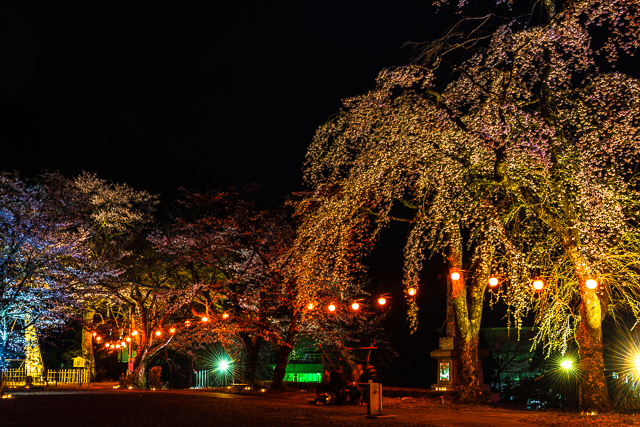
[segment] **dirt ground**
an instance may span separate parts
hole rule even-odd
[[[489,406],[476,407],[441,403],[439,398],[413,397],[383,399],[383,413],[394,417],[373,419],[366,417],[366,406],[311,405],[307,402],[315,396],[312,392],[256,393],[245,395],[203,390],[149,391],[114,389],[110,386],[94,387],[73,389],[5,390],[14,397],[0,400],[0,426],[89,426],[116,423],[129,427],[146,426],[277,426],[391,426],[524,426],[528,427],[546,425],[553,426],[640,425],[640,418],[634,415],[606,414],[602,415],[566,414],[554,412],[542,412],[499,410]]]

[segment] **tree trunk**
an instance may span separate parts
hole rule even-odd
[[[245,346],[245,359],[244,382],[251,385],[255,383],[260,350],[261,350],[263,339],[258,336],[254,337],[246,336],[243,339]]]
[[[592,277],[589,265],[573,242],[567,240],[564,245],[572,260],[579,283],[581,300],[580,311],[580,321],[578,325],[575,338],[579,346],[580,361],[579,366],[580,373],[579,379],[582,390],[582,408],[587,411],[600,411],[610,409],[609,395],[606,380],[603,354],[602,331],[602,322],[607,310],[603,312],[602,305],[596,289],[588,289],[585,282]]]
[[[286,368],[289,356],[293,348],[293,343],[297,330],[297,314],[294,314],[290,323],[287,336],[284,343],[279,348],[280,353],[278,361],[274,370],[274,374],[272,384],[269,390],[283,390],[284,388],[283,382],[286,372]]]
[[[94,354],[93,349],[93,336],[91,331],[89,328],[93,321],[93,319],[96,311],[87,309],[83,314],[82,341],[82,356],[88,363],[90,368],[91,376],[91,380],[94,380],[96,375],[96,370]]]
[[[492,253],[483,254],[479,262],[475,278],[465,277],[461,269],[462,263],[462,240],[458,229],[457,235],[450,236],[450,241],[448,261],[450,270],[448,281],[451,287],[450,293],[454,310],[458,336],[457,350],[458,356],[457,360],[458,370],[456,390],[461,402],[470,403],[476,403],[480,400],[478,347],[484,297],[484,293],[490,270],[492,259]],[[460,273],[460,279],[453,281],[450,277],[454,271]]]
[[[480,396],[479,377],[477,368],[478,364],[478,334],[460,334],[457,348],[458,360],[458,383],[457,390],[460,401],[470,403],[474,403],[478,401]]]

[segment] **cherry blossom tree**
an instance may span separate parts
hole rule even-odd
[[[93,351],[93,333],[103,321],[119,310],[113,308],[124,301],[114,297],[122,286],[128,287],[127,281],[123,284],[119,279],[126,266],[123,262],[123,258],[131,254],[132,250],[139,250],[141,246],[136,246],[136,242],[145,237],[149,226],[153,220],[156,206],[158,202],[157,197],[145,191],[136,190],[126,184],[113,183],[99,177],[94,173],[84,172],[73,179],[73,191],[83,198],[84,202],[82,211],[77,213],[85,218],[90,236],[92,258],[109,265],[111,269],[119,273],[108,280],[103,280],[98,286],[86,287],[75,297],[82,307],[82,357],[89,361],[94,376],[95,374],[95,361]],[[97,321],[96,313],[102,314]],[[131,300],[124,303],[130,304]]]
[[[5,352],[7,348],[20,349],[25,344],[20,334],[28,329],[33,336],[36,330],[43,332],[61,326],[80,304],[74,297],[84,286],[93,286],[115,273],[102,262],[91,257],[90,230],[81,213],[85,201],[76,193],[70,190],[73,184],[58,174],[46,174],[30,180],[3,173],[0,178],[0,368],[4,365]]]
[[[425,252],[442,252],[460,279],[448,282],[459,340],[462,400],[477,399],[476,349],[484,292],[489,274],[501,275],[505,285],[503,293],[517,326],[528,311],[535,308],[540,332],[538,338],[549,350],[559,348],[574,334],[580,348],[581,385],[586,409],[602,409],[608,406],[602,349],[602,321],[606,313],[627,306],[637,313],[637,274],[631,259],[637,259],[637,193],[634,175],[638,154],[640,103],[638,80],[613,70],[601,58],[614,60],[638,47],[638,3],[626,0],[612,2],[572,1],[559,5],[545,0],[545,8],[504,21],[497,15],[464,19],[437,41],[420,45],[416,64],[382,71],[370,93],[346,100],[344,109],[318,130],[307,155],[306,180],[316,192],[309,202],[320,206],[306,220],[299,237],[310,269],[304,286],[312,293],[323,273],[342,272],[347,279],[351,262],[347,242],[356,231],[365,229],[372,237],[394,219],[412,222],[405,250],[405,288],[415,288]],[[545,277],[545,290],[537,295],[530,286],[533,276]],[[609,33],[593,38],[594,27],[609,25]],[[409,216],[397,214],[399,205],[414,212]],[[417,307],[412,304],[409,316],[415,326]],[[598,288],[587,287],[587,279],[598,280]],[[375,221],[368,229],[365,221]]]

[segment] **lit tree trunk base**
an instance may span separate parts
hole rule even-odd
[[[586,321],[581,321],[578,326],[576,334],[576,339],[579,345],[580,364],[579,365],[579,381],[582,392],[582,409],[588,411],[605,411],[610,409],[610,404],[609,395],[604,370],[605,369],[603,357],[602,331],[601,327],[594,328],[589,326]],[[581,307],[581,312],[585,311]]]
[[[86,310],[83,315],[84,324],[82,328],[82,357],[88,362],[91,372],[91,379],[94,380],[96,375],[96,371],[95,360],[93,350],[93,337],[92,332],[87,326],[93,322],[93,318],[96,312],[92,310]]]
[[[481,393],[479,385],[478,372],[477,368],[478,364],[478,335],[470,337],[461,337],[458,342],[457,352],[458,356],[458,368],[457,383],[455,389],[457,399],[462,403],[477,403],[481,401]]]
[[[146,367],[141,364],[135,368],[133,373],[135,386],[139,388],[147,388]]]

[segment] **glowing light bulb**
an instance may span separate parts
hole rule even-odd
[[[451,279],[454,281],[456,281],[460,279],[460,275],[459,272],[453,272],[451,275]]]
[[[105,348],[109,348],[110,346],[107,342],[105,345]]]
[[[495,277],[491,277],[488,282],[491,287],[494,287],[498,285],[498,279]]]
[[[414,288],[409,288],[408,290],[408,294],[411,296],[415,296],[416,294],[416,289]]]
[[[191,322],[192,321],[187,320],[185,323],[186,327],[188,328],[190,326]]]
[[[533,288],[536,290],[542,290],[544,286],[544,284],[542,280],[535,280],[533,283]]]
[[[208,320],[208,317],[205,316],[201,318],[202,322],[208,322],[209,318]]]
[[[97,334],[98,333],[94,332],[92,334],[95,338]]]
[[[309,309],[307,310],[312,310],[314,309],[314,305],[313,303],[309,303],[307,307]]]
[[[110,345],[110,349],[114,349],[116,347],[114,345]]]
[[[98,335],[96,338],[96,341],[100,341],[101,339],[100,335],[99,337]]]
[[[155,335],[159,337],[162,335],[162,332],[159,330],[155,332]]]
[[[573,361],[569,360],[565,360],[561,362],[561,367],[567,370],[571,369],[571,367],[573,363]]]
[[[327,311],[334,312],[336,310],[336,306],[334,304],[330,304],[331,305],[328,305],[327,309],[329,310]]]
[[[126,347],[126,342],[122,341],[124,342],[122,342],[119,344],[123,347]]]
[[[378,304],[381,305],[385,305],[386,303],[386,298],[382,297],[381,296],[378,300]]]
[[[170,328],[169,332],[173,334],[174,333],[176,332],[176,328],[175,327],[171,327],[173,328]]]
[[[116,344],[115,347],[117,349],[121,348],[120,347],[120,344]]]
[[[586,287],[589,289],[593,289],[597,288],[598,284],[596,280],[592,279],[590,279],[586,281]]]
[[[356,302],[354,302],[351,306],[351,308],[355,311],[359,309],[360,307],[360,305]]]
[[[131,338],[129,337],[128,337],[124,340],[127,342],[131,342]]]
[[[132,336],[136,336],[138,335],[138,331],[136,330],[135,329],[132,333]]]
[[[225,319],[229,318],[229,314],[227,313],[223,313],[222,316],[223,319]]]

